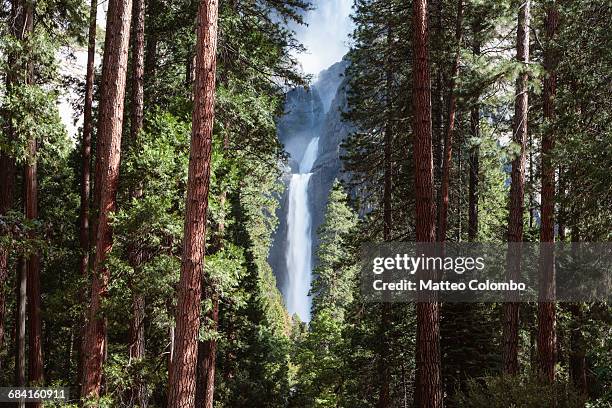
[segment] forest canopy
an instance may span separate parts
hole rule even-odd
[[[612,403],[612,314],[608,302],[525,302],[453,303],[420,298],[418,302],[369,302],[361,290],[362,245],[394,242],[431,243],[565,243],[575,245],[612,240],[612,4],[607,0],[350,0],[352,32],[346,41],[348,52],[323,76],[304,73],[299,58],[307,52],[299,33],[312,28],[307,17],[325,0],[5,0],[0,3],[0,337],[0,387],[66,388],[68,399],[27,401],[31,407],[378,407],[609,407]],[[323,219],[309,234],[306,265],[309,320],[289,312],[287,295],[274,262],[276,244],[284,241],[292,174],[302,175],[280,133],[306,124],[293,120],[305,102],[321,123],[311,123],[319,150],[301,180]],[[537,274],[547,295],[555,294],[556,260],[542,252]],[[525,268],[518,257],[507,257],[506,277],[516,280]],[[323,197],[312,194],[312,183],[330,184]],[[337,89],[321,79],[332,76]]]

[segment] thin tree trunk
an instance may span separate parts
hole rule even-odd
[[[210,167],[214,113],[218,4],[217,0],[202,0],[199,5],[196,53],[196,71],[193,119],[189,166],[183,255],[179,285],[176,318],[176,340],[172,371],[169,380],[169,388],[168,405],[177,408],[191,408],[195,405],[196,383],[196,372],[198,345],[197,341],[200,322],[200,306],[202,291],[202,278],[205,252],[206,218],[210,178]],[[212,284],[205,279],[204,284]]]
[[[455,128],[456,110],[457,98],[455,90],[456,80],[459,70],[462,36],[463,8],[463,0],[458,0],[457,5],[457,10],[455,40],[456,52],[452,68],[449,89],[448,123],[446,129],[444,144],[444,148],[443,163],[439,209],[438,228],[438,242],[445,242],[447,237],[449,197],[450,177],[450,170],[452,162],[452,152],[453,136]]]
[[[145,300],[144,296],[140,294],[135,294],[132,303],[132,317],[130,322],[129,339],[129,354],[130,362],[141,359],[145,356],[145,334],[144,330],[145,308]],[[139,375],[136,382],[130,392],[130,400],[140,408],[148,407],[148,403],[145,385]]]
[[[143,126],[144,110],[144,77],[145,55],[145,4],[144,0],[133,0],[133,7],[132,16],[133,20],[132,57],[132,78],[131,113],[130,142],[136,141],[139,134],[142,130]]]
[[[93,96],[93,89],[95,77],[95,52],[96,36],[97,0],[92,0],[90,6],[88,52],[85,91],[83,132],[81,160],[82,167],[80,197],[80,245],[82,252],[80,270],[82,277],[87,277],[88,273],[89,255],[89,207],[91,175],[91,139],[93,124],[92,114]]]
[[[566,178],[563,166],[560,165],[558,168],[558,200],[560,203],[558,209],[558,240],[563,243],[566,239],[567,213],[564,205],[566,198]]]
[[[143,128],[144,108],[144,85],[145,33],[145,5],[144,0],[133,0],[132,19],[132,75],[130,142],[134,146],[138,146],[138,138]],[[132,318],[130,324],[130,340],[129,355],[130,361],[145,358],[145,335],[144,330],[145,308],[145,296],[132,284]],[[130,392],[130,400],[140,408],[144,408],[148,405],[146,388],[142,378],[138,375]],[[128,257],[131,265],[136,273],[140,272],[145,255],[137,243],[130,247]],[[140,199],[143,193],[141,186],[136,186],[131,192],[131,196],[135,199]]]
[[[393,80],[391,51],[392,41],[392,29],[389,23],[387,30],[387,45],[386,78],[385,84],[386,88],[386,120],[384,138],[384,177],[383,200],[383,239],[386,243],[391,240],[392,222],[392,179],[393,165],[392,161],[393,143],[393,125],[392,121],[393,115],[392,111],[393,107],[392,90]],[[388,300],[384,299],[382,306],[381,317],[379,330],[381,337],[378,366],[380,385],[380,390],[377,408],[387,408],[390,404],[390,370],[388,357],[390,353],[390,348],[388,335],[387,331],[390,324],[391,312],[392,307]]]
[[[93,120],[92,116],[95,73],[95,55],[97,24],[97,0],[91,0],[90,7],[88,39],[88,51],[85,90],[83,130],[82,140],[81,163],[82,171],[81,175],[80,198],[79,240],[81,252],[80,275],[84,282],[88,282],[88,275],[90,251],[90,215],[91,167],[91,145],[93,125]],[[79,326],[78,341],[80,348],[80,356],[84,355],[86,351],[84,341],[84,331],[85,323]],[[82,356],[78,361],[77,374],[77,379],[81,385],[83,377]],[[81,304],[85,304],[87,296],[86,285],[82,285],[79,296]],[[86,313],[84,312],[81,324],[86,322]]]
[[[30,385],[42,385],[43,379],[42,334],[42,327],[40,311],[40,259],[38,251],[34,249],[29,255],[26,262],[27,274],[27,304],[29,340],[28,349],[29,357],[28,378]],[[37,143],[35,139],[27,140],[27,160],[24,166],[24,206],[26,220],[34,220],[38,219],[37,181]],[[33,21],[34,15],[33,5],[23,1],[22,6],[24,10],[24,38],[32,36],[34,27]],[[34,79],[34,68],[33,61],[27,61],[25,84],[32,84]],[[40,407],[41,403],[31,403],[31,407]],[[35,233],[30,233],[29,239],[35,239]]]
[[[541,212],[541,221],[540,240],[542,244],[540,255],[540,298],[545,301],[538,303],[538,354],[540,374],[549,381],[554,383],[557,345],[556,340],[556,310],[554,301],[555,291],[555,276],[554,235],[555,221],[554,217],[555,205],[555,168],[551,156],[555,143],[554,123],[555,117],[556,76],[555,69],[556,62],[554,52],[549,44],[544,55],[544,66],[547,72],[544,81],[543,110],[547,127],[543,135],[542,144],[541,170],[542,175]],[[558,13],[555,5],[549,5],[546,14],[546,37],[549,42],[554,39],[558,25]]]
[[[22,387],[26,385],[26,319],[27,308],[26,304],[27,294],[27,268],[23,257],[19,257],[17,264],[17,275],[16,295],[17,303],[15,311],[15,323],[16,327],[15,332],[15,384]]]
[[[433,114],[432,121],[433,126],[432,131],[436,136],[432,135],[434,174],[434,188],[437,188],[436,193],[436,202],[440,201],[440,187],[442,177],[444,126],[444,94],[443,89],[444,80],[443,69],[439,61],[436,70],[435,88],[433,88],[432,113]],[[435,16],[436,24],[434,34],[434,38],[443,39],[444,31],[442,20],[444,0],[435,0]],[[432,18],[434,17],[432,12]]]
[[[525,152],[528,130],[528,75],[526,66],[529,61],[529,42],[530,10],[531,0],[526,0],[519,9],[517,40],[517,61],[523,63],[523,69],[517,81],[516,92],[514,126],[514,142],[519,145],[520,153],[512,162],[510,198],[510,205],[508,229],[508,242],[513,243],[521,243],[523,238],[524,187],[525,181]],[[503,352],[503,369],[505,373],[513,375],[517,374],[519,370],[518,361],[518,344],[519,304],[514,301],[504,303]],[[520,278],[521,270],[520,244],[510,244],[507,261],[507,278],[516,281]]]
[[[42,340],[42,327],[40,311],[40,259],[37,251],[29,255],[27,262],[28,314],[29,338],[29,382],[33,385],[42,385],[43,377]],[[26,218],[30,220],[34,220],[38,218],[37,200],[37,184],[36,141],[31,139],[28,143],[28,149],[29,163],[25,165],[25,206]],[[32,234],[31,239],[36,238]],[[40,406],[39,402],[34,406]]]
[[[475,102],[471,109],[470,116],[470,127],[474,145],[471,148],[469,157],[470,175],[469,179],[468,218],[468,241],[475,242],[478,236],[478,227],[479,222],[478,218],[479,176],[479,156],[480,122],[479,99],[481,95],[477,95]],[[476,56],[480,55],[480,27],[478,23],[474,23],[472,28],[473,34],[472,52]]]
[[[212,300],[212,310],[206,315],[210,325],[209,329],[212,333],[213,338],[198,343],[198,354],[197,381],[195,407],[212,408],[213,406],[215,370],[217,346],[216,332],[218,328],[219,310],[219,302],[217,294],[212,293],[205,295]]]
[[[94,201],[98,206],[98,219],[95,225],[96,251],[93,268],[93,277],[88,319],[85,338],[87,352],[84,356],[84,378],[81,395],[85,398],[95,400],[99,397],[102,378],[102,367],[104,356],[106,332],[106,320],[100,313],[101,303],[107,294],[110,274],[105,261],[112,247],[112,230],[108,219],[116,209],[116,195],[118,183],[123,114],[131,15],[131,0],[111,0],[108,9],[105,46],[102,73],[102,93],[100,103],[100,114],[98,124]]]
[[[435,241],[435,213],[433,181],[432,134],[431,109],[431,90],[429,66],[427,8],[427,0],[414,0],[413,5],[414,54],[413,81],[414,124],[414,156],[416,215],[416,240],[423,244]],[[439,305],[436,301],[417,302],[416,387],[416,401],[418,407],[437,408],[442,406],[440,352],[439,313]]]

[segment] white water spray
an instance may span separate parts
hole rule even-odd
[[[311,171],[318,154],[319,137],[314,137],[310,142],[301,160],[297,174],[292,174],[288,194],[287,231],[287,241],[286,260],[288,275],[288,280],[285,292],[287,309],[290,315],[297,314],[303,322],[310,321],[311,298],[308,294],[310,289],[312,274],[312,229],[308,195],[308,185],[312,175]]]

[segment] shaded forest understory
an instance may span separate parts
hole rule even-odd
[[[305,51],[292,28],[301,25],[312,3],[306,0],[108,0],[105,15],[96,0],[3,0],[0,9],[0,276],[0,386],[71,387],[71,402],[31,403],[27,406],[156,407],[378,407],[612,407],[612,313],[607,303],[365,303],[359,287],[360,249],[363,243],[394,241],[429,242],[608,242],[612,237],[612,5],[609,0],[354,0],[352,14],[354,25],[342,80],[341,119],[352,129],[337,149],[342,171],[330,193],[318,236],[312,286],[311,320],[307,325],[287,313],[269,261],[286,154],[276,132],[288,90],[308,86],[312,78],[302,73],[296,56]],[[58,100],[71,92],[80,125],[76,138],[69,135],[59,113]],[[74,75],[63,69],[72,51],[87,48],[87,75]],[[540,273],[544,282],[554,282],[555,262],[542,262]],[[507,274],[519,277],[522,265],[509,262]]]

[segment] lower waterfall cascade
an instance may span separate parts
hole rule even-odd
[[[312,253],[312,219],[309,206],[308,187],[312,175],[311,171],[318,154],[319,137],[313,137],[309,143],[299,164],[298,173],[292,173],[288,189],[287,234],[286,262],[288,277],[284,292],[287,310],[290,315],[297,314],[302,321],[306,322],[310,320],[311,299],[309,293],[312,277],[313,258]]]

